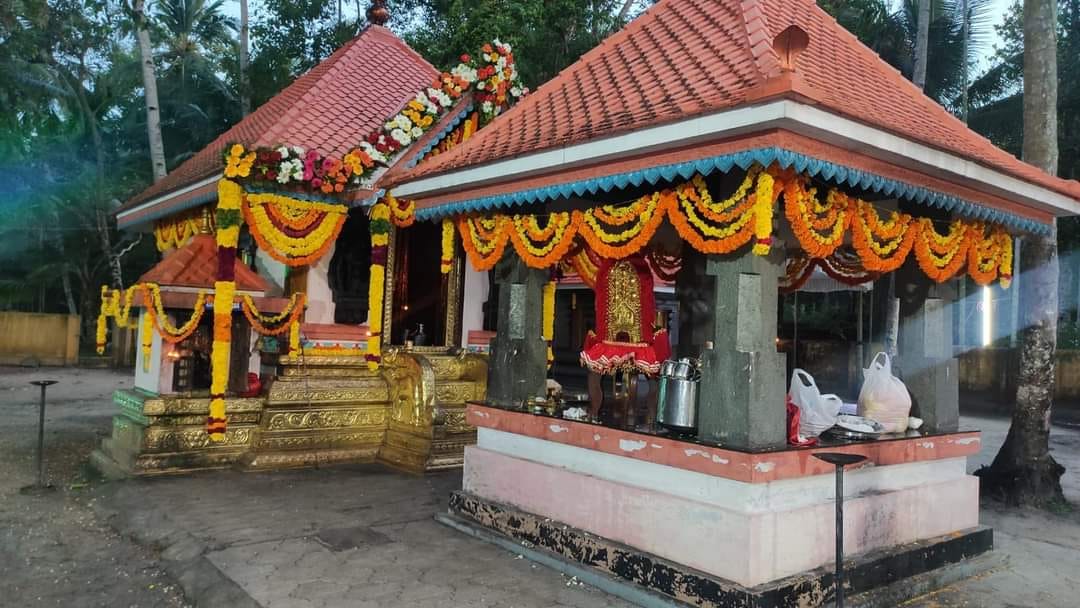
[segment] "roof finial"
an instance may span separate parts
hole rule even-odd
[[[390,17],[389,9],[387,9],[385,0],[372,0],[371,5],[367,10],[366,13],[367,20],[371,23],[376,25],[383,26],[387,23]]]
[[[796,25],[791,25],[774,38],[773,47],[779,58],[781,69],[785,71],[795,71],[798,57],[809,46],[809,36],[806,31]]]

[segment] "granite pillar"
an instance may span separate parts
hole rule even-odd
[[[713,320],[709,339],[714,347],[703,352],[702,359],[703,378],[700,387],[698,421],[700,439],[719,442],[727,446],[748,449],[779,447],[786,446],[785,355],[777,352],[777,283],[782,270],[782,254],[776,251],[768,257],[754,255],[747,249],[744,253],[727,256],[709,256],[705,264],[705,273],[711,281],[710,301]]]
[[[952,329],[952,305],[955,298],[955,282],[935,284],[916,268],[906,265],[897,274],[897,293],[901,301],[897,367],[899,372],[894,371],[905,383],[912,397],[912,415],[924,419],[925,429],[940,432],[955,432],[959,426],[959,366],[953,352]]]
[[[546,367],[546,345],[542,337],[542,291],[548,276],[547,271],[530,268],[510,250],[496,265],[492,271],[493,280],[498,284],[499,299],[498,303],[496,336],[492,339],[488,371],[487,400],[492,404],[504,406],[520,405],[524,399],[545,395]]]
[[[706,273],[707,256],[689,247],[685,247],[683,254],[681,267],[676,277],[676,292],[678,303],[678,343],[672,346],[677,357],[701,357],[706,342],[712,340],[714,324],[713,301],[715,278]]]

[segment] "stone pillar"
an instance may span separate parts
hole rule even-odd
[[[785,370],[787,357],[776,349],[778,281],[782,268],[782,253],[775,252],[767,258],[754,255],[747,249],[745,253],[729,256],[709,256],[705,265],[706,274],[713,280],[710,299],[713,318],[710,338],[715,347],[703,354],[703,378],[700,386],[698,420],[699,438],[737,448],[754,449],[786,446]]]
[[[542,338],[542,291],[549,274],[545,271],[529,268],[514,252],[508,251],[492,271],[493,279],[499,286],[499,296],[496,335],[492,341],[488,372],[487,401],[493,404],[504,406],[520,405],[524,399],[545,395],[546,365],[546,345]]]
[[[959,367],[953,351],[952,305],[955,298],[955,285],[951,282],[936,285],[909,262],[896,274],[897,294],[901,301],[901,316],[899,338],[898,376],[903,379],[912,397],[912,415],[923,419],[927,430],[949,432],[959,430]]]

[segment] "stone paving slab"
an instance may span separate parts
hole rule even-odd
[[[460,606],[536,608],[624,608],[630,604],[489,544],[461,534],[433,521],[434,512],[444,510],[450,490],[461,487],[460,471],[413,478],[375,466],[352,466],[313,470],[258,474],[231,472],[110,483],[99,489],[103,512],[117,528],[145,542],[169,545],[163,555],[189,560],[198,553],[263,608],[408,608]],[[215,606],[205,598],[192,598],[201,605]]]

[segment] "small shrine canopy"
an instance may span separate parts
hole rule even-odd
[[[190,242],[171,253],[139,278],[138,283],[154,283],[165,289],[213,289],[218,269],[218,252],[214,236],[210,234],[198,234],[191,238]],[[268,282],[239,260],[233,259],[236,286],[237,292],[262,295],[270,288]]]
[[[373,23],[317,66],[299,78],[162,179],[123,205],[116,214],[119,228],[147,227],[150,222],[214,200],[224,164],[223,153],[228,145],[238,142],[250,147],[267,147],[298,142],[323,154],[340,158],[349,151],[439,76],[440,72],[389,30]],[[348,193],[354,201],[373,197],[374,191],[362,189]]]
[[[415,199],[419,219],[598,194],[755,165],[789,168],[806,175],[944,209],[972,219],[998,223],[1023,232],[1048,231],[1054,217],[1080,213],[1080,183],[1051,176],[1005,152],[958,120],[857,40],[811,0],[662,0],[522,101],[465,144],[407,171],[397,168],[383,180],[397,198]]]

